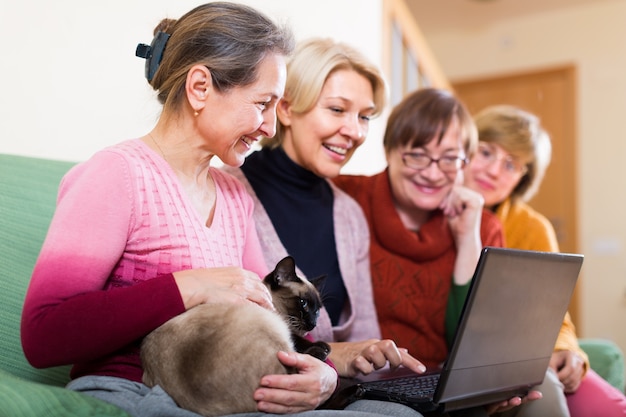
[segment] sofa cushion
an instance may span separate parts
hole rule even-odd
[[[64,388],[46,385],[22,379],[0,370],[0,402],[2,406],[0,410],[0,417],[40,417],[95,416],[130,417],[127,413],[120,408],[84,394]]]
[[[26,289],[55,208],[58,187],[61,177],[75,164],[71,162],[56,161],[11,155],[0,155],[0,289],[0,364],[0,368],[26,379],[62,386],[69,381],[69,367],[63,367],[38,370],[29,365],[24,356],[20,340],[20,319]]]

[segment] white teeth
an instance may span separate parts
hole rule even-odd
[[[248,139],[246,137],[242,137],[241,140],[249,146],[251,146],[252,142]]]
[[[345,155],[347,153],[347,149],[340,147],[329,145],[325,145],[326,148],[332,151],[341,155]]]

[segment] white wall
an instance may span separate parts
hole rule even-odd
[[[144,60],[134,56],[136,44],[151,42],[153,29],[163,17],[177,18],[203,1],[179,0],[112,0],[105,2],[69,0],[50,1],[42,0],[18,1],[0,0],[0,37],[3,41],[0,62],[3,85],[0,101],[0,152],[78,161],[86,159],[97,150],[125,139],[143,135],[153,126],[160,109],[143,75]],[[297,39],[313,36],[328,36],[350,43],[358,48],[377,64],[381,63],[381,0],[320,0],[305,3],[289,0],[244,0],[240,2],[257,8],[276,20],[290,24]],[[369,138],[345,170],[352,172],[373,172],[384,166],[384,158],[379,150],[384,122],[382,118],[373,122]]]
[[[526,69],[540,69],[563,64],[575,64],[579,70],[578,91],[578,144],[579,170],[577,179],[579,186],[579,226],[581,250],[585,255],[581,296],[581,335],[589,337],[606,337],[616,341],[626,352],[626,224],[625,210],[626,204],[625,174],[626,158],[626,130],[624,126],[626,107],[626,0],[618,0],[575,7],[571,7],[568,11],[503,21],[496,25],[468,31],[450,31],[428,34],[427,40],[447,76],[453,80],[516,72]]]

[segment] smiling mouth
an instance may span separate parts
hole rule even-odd
[[[242,136],[241,139],[248,147],[251,147],[254,142],[254,140],[246,136]]]
[[[346,155],[348,150],[345,148],[340,147],[331,145],[323,144],[322,146],[331,151],[339,155],[344,156]]]
[[[414,181],[410,181],[416,189],[425,194],[435,194],[440,191],[442,187],[440,186],[426,184],[420,183]]]
[[[440,189],[440,187],[436,187],[424,185],[418,185],[418,187],[417,188],[422,192],[426,194],[433,194],[437,193]]]

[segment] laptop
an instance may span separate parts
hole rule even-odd
[[[412,373],[406,368],[376,372],[358,379],[342,379],[338,390],[328,404],[328,408],[342,408],[351,402],[361,399],[372,399],[402,403],[422,413],[436,412],[440,413],[470,409],[518,396],[525,396],[531,388],[542,383],[583,262],[583,255],[485,247],[481,252],[450,352],[441,369],[421,375]]]

